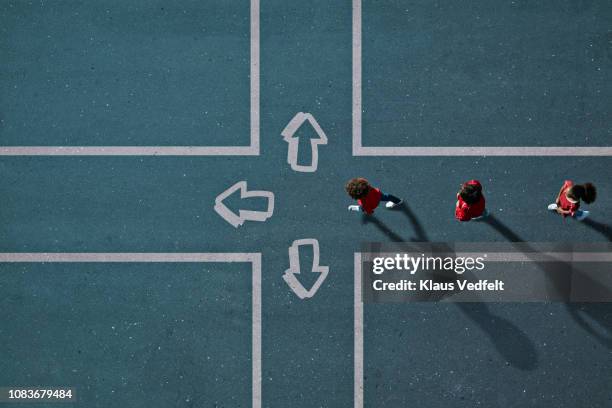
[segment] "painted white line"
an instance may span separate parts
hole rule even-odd
[[[353,141],[353,156],[539,156],[612,156],[612,147],[602,146],[584,146],[580,147],[576,146],[551,147],[531,146],[519,146],[513,147],[491,146],[478,147],[478,146],[457,147],[453,146],[428,147],[409,147],[405,146],[399,147],[391,147],[355,146],[355,138]]]
[[[145,263],[150,262],[157,263],[166,262],[170,263],[225,262],[253,262],[261,257],[259,253],[147,253],[57,253],[0,253],[0,262],[5,263],[10,263],[14,262],[21,263],[59,263],[82,262],[86,263],[95,262],[102,263],[125,262],[138,262]]]
[[[252,354],[252,408],[261,408],[262,406],[262,311],[262,262],[261,253],[245,254],[253,257],[252,261]]]
[[[260,152],[260,0],[251,0],[250,5],[250,146],[244,146],[0,146],[0,156],[231,156],[258,156]]]
[[[262,374],[262,345],[261,341],[262,325],[262,262],[261,253],[0,253],[0,262],[13,263],[70,263],[74,262],[89,263],[95,262],[100,263],[109,263],[122,262],[126,263],[145,262],[169,263],[228,262],[250,262],[252,266],[252,408],[261,408],[262,404],[261,398]]]
[[[353,74],[352,89],[353,105],[352,118],[352,156],[612,156],[612,146],[561,146],[541,147],[537,146],[501,147],[494,146],[478,147],[459,147],[449,146],[435,147],[424,146],[413,147],[401,146],[393,147],[363,146],[362,139],[362,0],[353,0],[352,5],[353,9],[352,20],[353,24],[352,35],[352,70]]]
[[[363,320],[364,322],[362,295],[362,270],[361,253],[355,253],[354,256],[354,408],[363,408],[364,384],[363,385],[364,376],[364,368],[363,370],[364,359]]]
[[[253,155],[260,155],[260,0],[251,0],[250,9],[250,88],[250,101],[251,107],[250,114],[251,130],[250,149],[252,149]]]
[[[353,75],[352,82],[352,110],[352,144],[353,156],[360,156],[360,149],[362,145],[362,15],[361,0],[353,0],[352,23],[352,71]]]
[[[0,156],[230,156],[255,156],[259,155],[259,150],[255,149],[251,146],[237,146],[233,147],[229,146],[170,146],[4,146],[0,148]]]

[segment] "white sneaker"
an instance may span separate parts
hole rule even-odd
[[[558,207],[556,203],[551,203],[553,204],[549,204],[547,208],[550,211],[556,211]]]
[[[386,202],[385,207],[389,209],[393,208],[402,204],[403,202],[403,200],[401,200],[397,203],[394,203],[391,201]]]
[[[358,211],[356,212],[360,211],[360,206],[356,205],[349,205],[348,208],[349,211]]]
[[[575,215],[576,220],[581,221],[585,219],[589,216],[589,211],[581,210],[579,210]]]

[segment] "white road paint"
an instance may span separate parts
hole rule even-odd
[[[214,210],[226,221],[236,228],[240,226],[246,221],[257,221],[261,222],[265,221],[273,215],[274,205],[274,193],[267,191],[248,191],[246,181],[240,181],[235,184],[217,196],[215,200]],[[266,211],[238,210],[238,215],[225,205],[224,200],[236,191],[240,191],[240,199],[255,198],[265,198],[267,201],[267,207]]]
[[[251,105],[250,116],[251,136],[249,149],[252,154],[258,156],[260,153],[260,0],[251,0],[250,9],[250,107]]]
[[[250,146],[244,146],[0,146],[0,156],[259,156],[260,152],[260,0],[251,0],[250,5]]]
[[[0,156],[255,156],[259,155],[259,149],[255,150],[252,146],[219,146],[215,147],[211,146],[4,146],[0,148]]]
[[[84,263],[113,263],[117,262],[128,263],[153,262],[164,263],[174,263],[189,262],[193,263],[206,262],[224,262],[234,263],[249,262],[252,266],[252,408],[262,408],[262,396],[261,392],[262,380],[262,346],[261,342],[262,312],[262,260],[261,253],[0,253],[0,262],[7,263],[71,263],[75,262]]]
[[[364,340],[363,325],[364,319],[363,312],[362,289],[362,264],[361,253],[355,253],[354,256],[354,408],[363,408],[364,384]]]
[[[461,147],[457,146],[423,147],[390,147],[356,146],[354,140],[353,149],[353,156],[534,156],[538,157],[545,156],[612,156],[612,147],[600,146],[584,146],[580,147],[568,146],[545,147],[539,146],[517,146],[513,147],[507,146],[503,147],[499,146],[471,146]]]
[[[316,172],[318,164],[318,145],[327,145],[328,139],[324,132],[314,117],[309,113],[298,112],[292,119],[281,133],[284,139],[288,144],[288,156],[287,161],[294,171],[303,172]],[[318,137],[310,139],[311,151],[311,165],[298,165],[299,149],[299,137],[293,137],[297,130],[307,121],[316,132]]]
[[[301,239],[293,241],[288,250],[289,256],[289,268],[284,273],[283,278],[288,285],[297,296],[301,299],[310,298],[314,296],[328,275],[329,267],[320,265],[320,253],[319,244],[316,239]],[[300,274],[300,246],[311,246],[313,250],[313,261],[310,273],[320,273],[315,283],[310,289],[306,289],[298,280],[296,275]]]
[[[459,147],[452,146],[428,147],[387,146],[383,147],[373,146],[363,146],[362,139],[362,114],[363,110],[362,103],[362,0],[353,0],[352,26],[352,73],[353,77],[352,86],[353,107],[352,116],[352,156],[539,156],[612,156],[612,146],[553,146],[549,147],[533,146],[511,146],[507,147],[489,146],[479,147],[475,146]]]

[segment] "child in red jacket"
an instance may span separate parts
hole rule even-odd
[[[487,214],[485,206],[485,199],[482,193],[482,186],[480,182],[476,180],[470,180],[462,185],[457,195],[455,214],[456,219],[460,221],[465,221],[476,220],[484,218]]]
[[[382,201],[386,202],[386,208],[392,208],[402,203],[402,200],[390,194],[384,194],[377,188],[371,186],[366,178],[353,178],[347,182],[345,188],[348,194],[353,198],[357,200],[358,205],[350,205],[348,208],[349,211],[362,211],[368,214],[372,214],[379,204]]]
[[[580,221],[584,220],[589,215],[589,211],[581,210],[579,209],[581,200],[588,204],[594,202],[596,198],[596,187],[591,183],[586,183],[582,185],[576,185],[570,180],[566,180],[560,190],[556,199],[555,203],[549,205],[547,210],[554,211],[565,217],[569,215]]]

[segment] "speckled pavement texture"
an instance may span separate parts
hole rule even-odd
[[[260,21],[261,151],[258,157],[0,157],[0,252],[262,252],[262,407],[353,407],[353,256],[362,242],[393,240],[464,241],[603,242],[612,240],[611,157],[352,157],[352,1],[318,0],[307,2],[261,0]],[[367,146],[612,146],[612,3],[604,0],[481,0],[465,4],[415,0],[363,1],[363,143]],[[249,138],[249,1],[5,1],[0,1],[0,146],[248,145]],[[0,264],[0,385],[72,385],[79,391],[78,407],[251,407],[251,277],[248,263],[170,264],[71,264]],[[612,304],[434,304],[365,305],[364,408],[518,407],[563,408],[612,407]],[[213,211],[215,197],[239,180],[247,180],[250,189],[275,193],[275,214],[268,220],[233,228]],[[282,279],[292,241],[315,237],[330,275],[313,298],[300,301]],[[297,112],[311,112],[329,137],[328,145],[320,146],[318,170],[313,173],[293,172],[287,163],[287,145],[279,134]],[[362,175],[387,192],[403,197],[417,219],[379,208],[372,223],[345,209],[352,202],[343,190],[346,179]],[[562,219],[545,211],[565,179],[594,182],[599,190],[590,225]],[[484,223],[457,224],[452,216],[458,184],[474,177],[482,181],[490,212],[502,223],[498,229]],[[261,201],[252,201],[246,209],[261,210]]]

